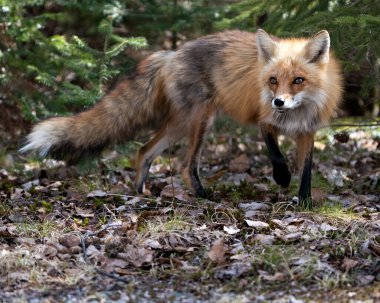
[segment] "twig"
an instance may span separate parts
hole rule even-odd
[[[324,127],[332,127],[330,128],[337,127],[370,127],[380,127],[380,121],[375,121],[377,122],[369,123],[363,123],[353,124],[349,123],[345,124],[332,124]]]
[[[86,240],[90,237],[95,236],[112,227],[112,228],[119,227],[122,225],[120,224],[116,224],[115,226],[115,221],[114,223],[113,218],[110,218],[107,224],[98,230],[94,232],[90,231],[86,231],[86,232],[81,238],[81,242],[83,257],[85,262],[87,263],[86,244]]]
[[[96,268],[95,269],[95,270],[98,274],[106,276],[120,282],[127,283],[127,284],[131,282],[130,281],[124,278],[118,276],[112,273],[110,273],[100,270]]]

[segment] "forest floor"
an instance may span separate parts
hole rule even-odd
[[[380,129],[357,129],[339,133],[327,128],[320,131],[316,139],[313,172],[314,209],[309,212],[299,208],[294,200],[299,182],[294,174],[289,189],[283,189],[274,183],[264,144],[255,127],[244,129],[228,123],[217,123],[215,132],[211,134],[204,149],[200,171],[210,199],[196,199],[184,188],[180,176],[180,164],[186,150],[185,142],[176,146],[154,161],[144,195],[137,195],[134,190],[133,150],[140,145],[136,142],[105,153],[99,163],[67,168],[60,162],[50,160],[40,161],[10,152],[1,154],[0,187],[0,302],[278,302],[367,302],[380,303]],[[279,139],[290,163],[295,161],[291,140]]]

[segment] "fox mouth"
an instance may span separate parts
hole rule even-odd
[[[278,108],[274,109],[274,111],[280,114],[282,114],[286,113],[291,109],[281,109],[279,108],[277,109]]]

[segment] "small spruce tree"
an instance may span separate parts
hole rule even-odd
[[[93,104],[102,96],[105,82],[131,67],[132,60],[124,55],[127,47],[138,48],[146,46],[146,39],[140,38],[123,37],[114,33],[114,26],[120,23],[117,6],[112,6],[116,1],[81,1],[80,6],[77,0],[56,1],[34,0],[15,1],[11,0],[0,0],[0,11],[1,26],[0,35],[0,84],[3,89],[0,94],[0,98],[8,102],[18,103],[27,119],[34,120],[48,116],[74,111],[81,110]],[[86,38],[94,43],[92,47],[86,42]]]

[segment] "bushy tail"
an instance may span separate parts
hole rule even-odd
[[[98,153],[107,145],[132,139],[140,130],[154,126],[164,119],[170,109],[164,93],[163,82],[161,74],[161,68],[167,58],[172,53],[163,51],[154,54],[141,62],[135,75],[130,79],[119,82],[114,89],[92,108],[75,116],[52,118],[37,124],[27,138],[26,145],[20,149],[21,153],[32,150],[37,152],[44,157],[49,155],[56,159],[66,160],[68,164],[73,164],[81,158]]]

